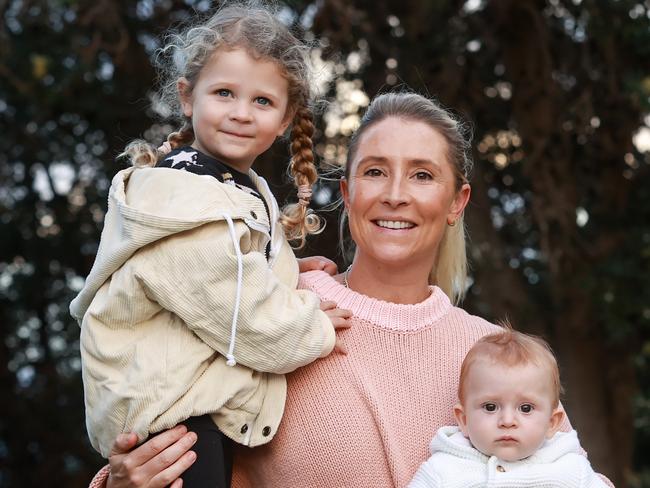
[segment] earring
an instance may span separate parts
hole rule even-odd
[[[448,226],[453,227],[456,225],[457,221],[452,219],[447,219],[447,222]]]

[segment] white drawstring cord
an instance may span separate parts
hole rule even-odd
[[[232,219],[229,214],[223,214],[224,217],[228,225],[231,238],[236,252],[238,269],[237,278],[236,294],[233,314],[231,328],[231,335],[228,353],[226,356],[227,361],[226,364],[231,367],[237,365],[234,355],[234,350],[237,324],[243,277],[243,260],[239,244],[237,241],[234,225]]]

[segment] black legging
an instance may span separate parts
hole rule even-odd
[[[191,449],[197,453],[196,461],[180,476],[183,480],[183,488],[230,488],[232,473],[233,454],[232,449],[232,440],[223,434],[214,423],[209,415],[205,415],[198,417],[193,417],[182,423],[191,431],[197,433],[197,441]]]

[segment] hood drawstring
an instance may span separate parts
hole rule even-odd
[[[236,332],[241,296],[241,292],[243,277],[243,260],[240,248],[238,243],[232,218],[229,214],[224,213],[223,216],[228,225],[230,235],[234,246],[237,259],[237,266],[238,270],[237,275],[237,281],[235,301],[231,327],[231,334],[229,348],[226,357],[226,364],[231,367],[237,365],[234,355],[234,351]]]

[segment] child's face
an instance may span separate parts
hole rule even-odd
[[[558,429],[562,420],[563,412],[552,404],[554,398],[552,382],[549,374],[546,369],[532,364],[510,367],[499,365],[484,359],[478,359],[471,367],[466,378],[464,388],[465,396],[463,404],[455,407],[454,412],[460,428],[476,449],[489,456],[496,456],[505,461],[517,461],[532,455],[542,444],[546,438],[552,437]]]
[[[219,160],[242,172],[248,172],[256,157],[269,148],[277,136],[282,135],[290,122],[288,110],[288,83],[276,62],[252,58],[245,49],[238,48],[231,50],[219,49],[209,59],[201,71],[194,88],[190,90],[188,80],[181,78],[178,84],[184,114],[192,119],[195,136],[194,148]]]

